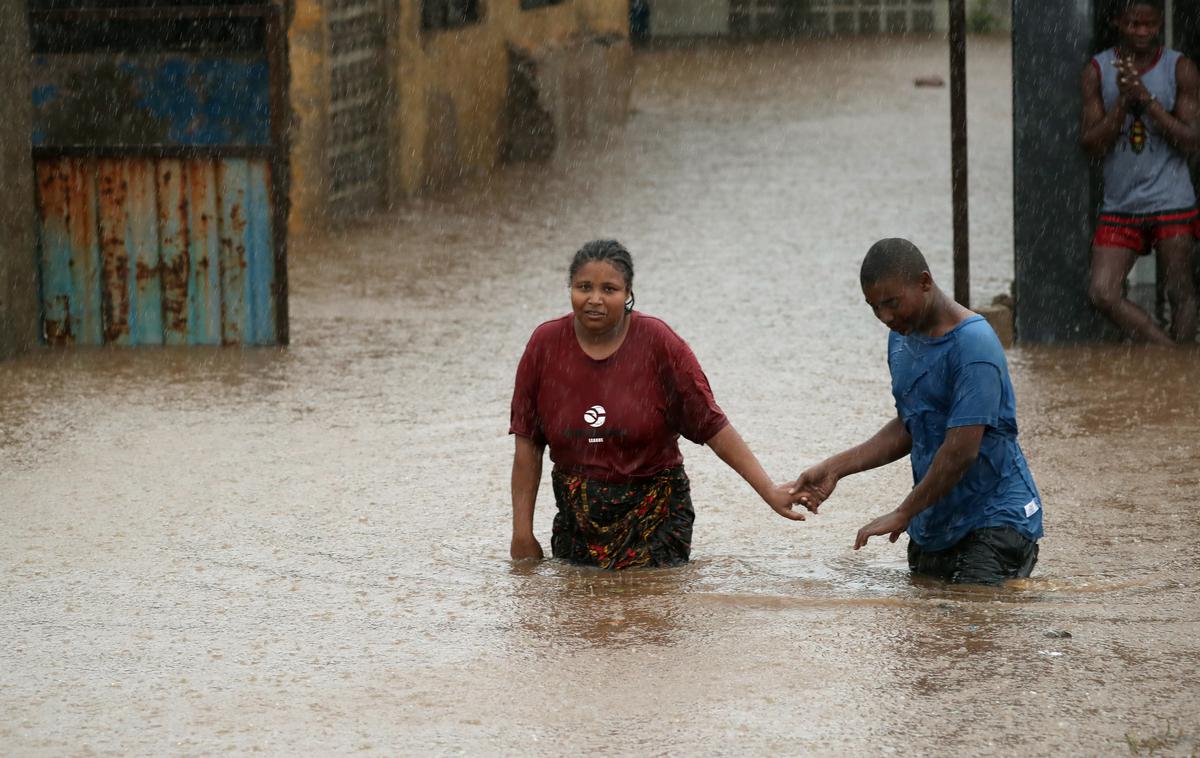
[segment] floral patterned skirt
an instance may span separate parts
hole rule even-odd
[[[552,473],[553,488],[558,510],[553,523],[551,545],[553,556],[576,563],[614,570],[643,566],[668,566],[688,562],[694,513],[690,497],[690,484],[682,465],[665,470],[648,481],[629,483],[610,483],[556,470]]]

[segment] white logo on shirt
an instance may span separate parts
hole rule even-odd
[[[606,418],[606,410],[600,405],[595,405],[584,412],[583,416],[584,422],[594,428],[598,428],[604,425]]]

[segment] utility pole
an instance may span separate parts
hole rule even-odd
[[[949,0],[950,86],[951,112],[953,255],[954,299],[966,308],[970,306],[967,141],[966,84],[966,33],[965,0]]]

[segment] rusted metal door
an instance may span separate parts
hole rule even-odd
[[[286,106],[278,9],[272,5],[168,6],[147,2],[144,8],[63,8],[64,0],[34,0],[30,16],[33,55],[34,150],[40,230],[39,255],[45,340],[51,344],[230,344],[259,345],[287,343],[286,218],[286,154],[282,127]]]
[[[331,182],[329,195],[331,212],[340,216],[357,215],[380,208],[387,198],[387,134],[385,117],[390,94],[385,12],[382,0],[332,0],[328,5],[331,85],[329,142],[328,149]]]

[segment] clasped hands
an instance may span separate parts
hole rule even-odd
[[[1117,84],[1119,93],[1126,106],[1137,105],[1148,107],[1154,98],[1142,81],[1136,65],[1132,59],[1117,57],[1114,64],[1117,74]]]
[[[794,482],[779,486],[786,488],[792,503],[800,505],[816,515],[819,508],[832,494],[840,478],[825,461],[802,472]],[[900,510],[896,509],[869,522],[857,532],[853,548],[857,550],[867,544],[869,537],[887,535],[893,544],[905,530],[912,518]]]

